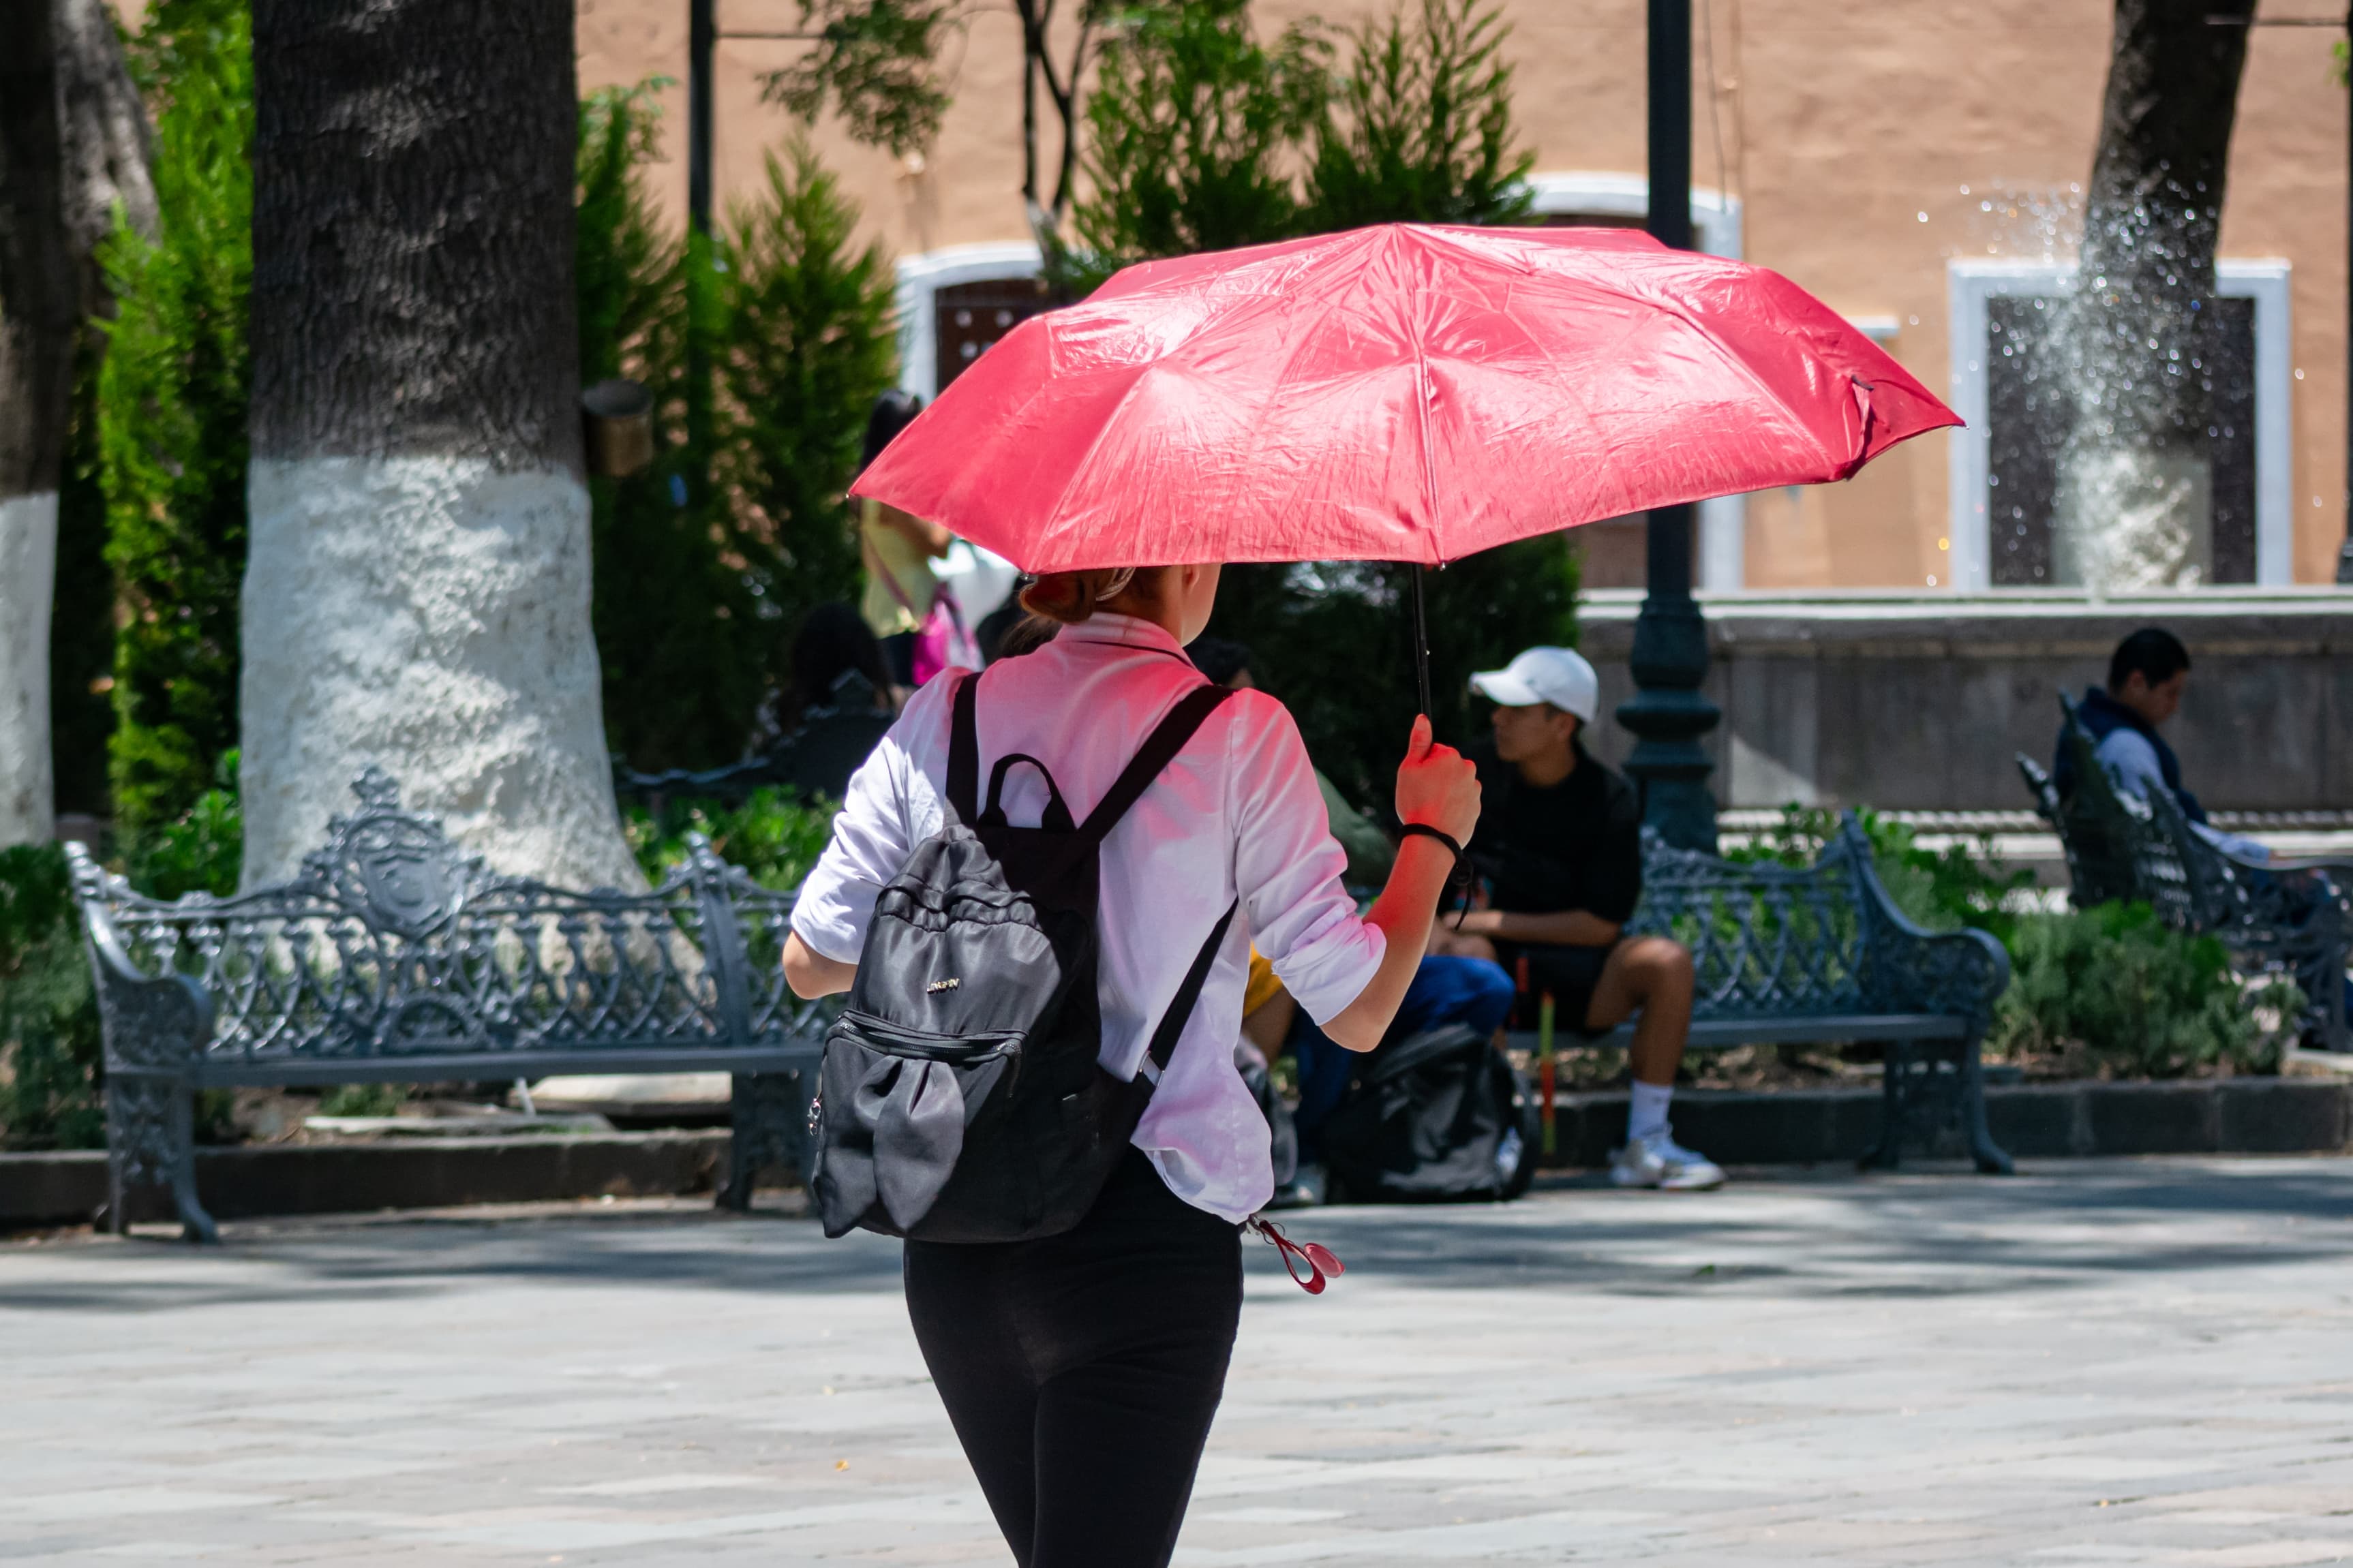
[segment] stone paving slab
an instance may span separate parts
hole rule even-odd
[[[1337,1210],[1295,1219],[1350,1265],[1324,1299],[1298,1293],[1256,1245],[1241,1345],[1177,1560],[1186,1568],[1276,1563],[1637,1563],[1666,1565],[2135,1563],[2274,1568],[2353,1560],[2353,1160],[2085,1162],[2002,1182],[1957,1174],[1750,1178],[1720,1194],[1675,1198],[1562,1184],[1509,1207]],[[864,1236],[827,1244],[806,1219],[718,1216],[691,1202],[233,1226],[225,1249],[97,1238],[0,1246],[0,1563],[483,1564],[987,1563],[1008,1562],[924,1376],[896,1291],[896,1244]]]

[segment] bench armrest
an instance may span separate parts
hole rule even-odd
[[[1860,885],[1862,911],[1867,926],[1863,949],[1871,970],[1864,988],[1882,1010],[1956,1016],[1969,1019],[1973,1032],[1980,1035],[1990,1026],[1994,1005],[2010,981],[2010,963],[2005,947],[1989,932],[1974,929],[1934,932],[1910,919],[1897,907],[1876,874],[1869,841],[1853,812],[1844,813],[1840,834],[1847,841]]]
[[[106,1065],[110,1071],[182,1073],[196,1065],[213,1032],[216,1010],[213,996],[198,980],[175,971],[154,976],[144,973],[132,958],[115,925],[106,896],[106,879],[78,844],[68,845],[85,941],[100,1009]]]

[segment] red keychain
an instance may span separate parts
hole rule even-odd
[[[1310,1294],[1322,1294],[1329,1279],[1344,1274],[1345,1267],[1332,1251],[1316,1242],[1294,1243],[1282,1234],[1278,1226],[1254,1215],[1247,1223],[1247,1227],[1257,1231],[1264,1240],[1277,1247],[1288,1273],[1300,1287]],[[1303,1278],[1293,1258],[1305,1266],[1308,1274]]]

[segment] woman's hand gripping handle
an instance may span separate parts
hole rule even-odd
[[[1481,789],[1473,765],[1452,748],[1435,743],[1430,718],[1418,716],[1410,734],[1406,756],[1398,768],[1395,797],[1396,811],[1401,823],[1432,828],[1459,845],[1466,844],[1475,828],[1481,809]]]
[[[1401,845],[1386,888],[1366,920],[1383,932],[1387,946],[1378,970],[1356,1000],[1323,1026],[1328,1037],[1349,1049],[1370,1052],[1385,1035],[1419,965],[1440,894],[1455,868],[1454,846],[1466,845],[1476,826],[1482,792],[1472,764],[1451,748],[1435,742],[1427,715],[1416,719],[1398,775],[1396,805],[1400,821],[1430,830],[1408,834]]]

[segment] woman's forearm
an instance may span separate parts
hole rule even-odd
[[[788,934],[781,962],[787,984],[797,996],[807,1001],[849,990],[856,976],[857,965],[834,960],[814,951],[796,932]]]
[[[1380,1043],[1403,1000],[1422,959],[1440,896],[1454,866],[1449,850],[1427,837],[1412,836],[1401,845],[1386,887],[1366,920],[1383,932],[1387,948],[1375,975],[1356,999],[1322,1026],[1327,1037],[1348,1049],[1368,1053]]]

